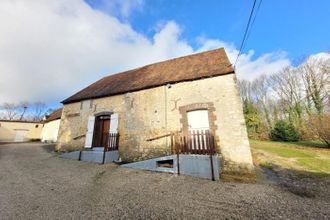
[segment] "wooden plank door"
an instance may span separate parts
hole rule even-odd
[[[108,145],[108,141],[110,124],[110,117],[108,116],[100,116],[96,118],[95,123],[93,138],[93,147],[105,147]]]
[[[110,119],[106,119],[102,120],[102,130],[101,145],[102,147],[106,147],[108,146],[109,132],[110,123]]]

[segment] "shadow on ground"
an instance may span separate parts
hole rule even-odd
[[[279,186],[283,190],[285,190],[302,197],[315,198],[315,197],[330,198],[330,191],[329,187],[330,183],[330,175],[324,174],[326,173],[308,172],[300,171],[292,169],[287,169],[274,164],[271,164],[267,166],[256,166],[258,181],[264,183],[269,184],[273,184]]]
[[[55,152],[55,144],[45,144],[40,147],[47,152]]]

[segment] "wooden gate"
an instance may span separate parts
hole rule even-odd
[[[186,134],[178,133],[173,133],[169,136],[171,136],[171,149],[172,153],[177,155],[177,171],[180,175],[180,154],[192,154],[205,155],[209,155],[212,179],[214,182],[215,178],[214,173],[213,156],[216,152],[215,147],[215,140],[213,134],[208,130],[199,130],[195,131],[190,131]]]
[[[215,146],[214,137],[210,131],[208,130],[198,130],[196,131],[190,131],[186,134],[180,133],[172,133],[171,136],[171,149],[172,153],[177,154],[177,153],[184,154],[193,154],[210,155],[214,155],[215,153]]]

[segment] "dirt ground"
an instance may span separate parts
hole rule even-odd
[[[221,182],[216,182],[185,176],[129,169],[112,164],[100,165],[58,158],[57,154],[52,151],[53,146],[34,143],[16,144],[0,145],[0,219],[127,219],[253,219],[330,219],[330,209],[329,178],[296,178],[285,172],[275,175],[271,174],[266,178],[268,171],[264,172],[259,171],[260,178],[267,180],[252,184]]]

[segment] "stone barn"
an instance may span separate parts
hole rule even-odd
[[[195,54],[157,63],[105,77],[76,93],[62,102],[64,104],[58,139],[57,150],[62,151],[68,151],[81,150],[87,148],[100,148],[110,150],[118,150],[120,159],[127,162],[138,161],[173,154],[173,150],[181,146],[180,153],[202,154],[213,148],[222,165],[222,172],[246,173],[253,170],[253,166],[251,154],[235,72],[223,48]]]

